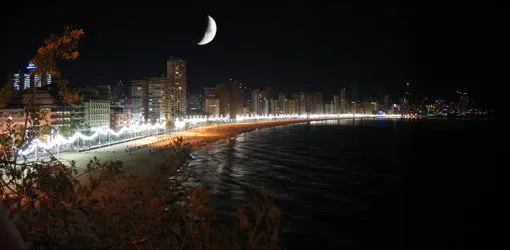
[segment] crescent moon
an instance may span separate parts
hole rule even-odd
[[[215,21],[212,17],[208,15],[208,25],[205,33],[202,39],[198,44],[199,45],[204,45],[210,43],[214,38],[216,34],[217,30],[217,26]]]

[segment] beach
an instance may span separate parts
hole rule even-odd
[[[253,130],[290,124],[321,120],[327,120],[326,118],[306,120],[302,119],[276,120],[222,124],[218,124],[194,128],[162,135],[152,136],[104,147],[81,152],[65,152],[55,155],[59,160],[65,163],[75,162],[79,170],[85,169],[86,165],[95,157],[102,161],[123,161],[123,170],[129,173],[144,174],[149,174],[153,173],[155,168],[164,162],[164,158],[159,156],[165,151],[165,147],[178,137],[183,137],[183,144],[188,144],[193,148],[197,148],[214,142],[223,139],[228,139],[242,133],[248,132]]]

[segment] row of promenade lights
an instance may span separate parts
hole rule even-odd
[[[77,142],[76,150],[79,150],[80,145],[80,141],[84,143],[83,148],[88,148],[101,145],[101,136],[105,136],[108,142],[106,145],[111,145],[112,134],[115,139],[115,142],[164,133],[168,131],[165,120],[158,121],[153,124],[148,123],[138,124],[133,124],[129,126],[125,126],[117,131],[107,128],[95,127],[91,128],[92,135],[86,135],[78,131],[70,137],[66,138],[61,136],[58,129],[51,133],[46,140],[34,139],[20,154],[25,156],[32,155],[36,157],[39,150],[45,151],[48,150],[56,150],[58,155],[62,146],[67,146],[64,150],[69,150]],[[192,126],[198,126],[202,124],[237,122],[243,122],[261,120],[288,119],[301,119],[336,118],[379,117],[382,115],[343,114],[305,114],[303,115],[296,114],[292,115],[249,115],[245,116],[239,115],[234,119],[224,116],[189,116],[185,118],[178,118],[174,120],[174,131],[185,130],[187,125]],[[399,115],[383,115],[384,117],[395,118],[399,118]],[[98,142],[94,146],[94,142]]]

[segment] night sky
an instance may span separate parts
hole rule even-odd
[[[415,93],[450,96],[457,89],[467,91],[482,100],[486,99],[490,84],[487,79],[487,64],[482,58],[484,48],[482,44],[486,12],[484,8],[465,2],[461,4],[446,4],[442,2],[426,1],[419,5],[405,1],[380,1],[376,4],[337,3],[329,5],[300,4],[260,3],[256,5],[240,5],[180,6],[178,1],[159,2],[139,1],[138,5],[121,2],[115,5],[104,1],[94,3],[90,2],[44,3],[40,1],[28,4],[17,3],[17,7],[5,12],[1,19],[5,45],[1,47],[0,75],[6,76],[11,72],[23,69],[45,37],[62,31],[65,25],[84,28],[86,35],[80,47],[81,56],[75,61],[67,64],[61,70],[72,83],[109,84],[118,79],[132,80],[164,73],[166,60],[170,56],[182,57],[188,64],[188,86],[191,91],[196,91],[205,86],[212,86],[221,81],[231,78],[242,80],[250,87],[255,88],[268,85],[282,91],[323,91],[327,98],[342,87],[349,87],[351,82],[358,81],[362,97],[391,90],[395,95],[400,85],[408,81],[416,87]],[[213,42],[205,46],[195,45],[200,41],[207,26],[207,13],[217,21],[218,32]]]

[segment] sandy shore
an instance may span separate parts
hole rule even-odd
[[[173,133],[172,137],[182,136],[185,142],[186,143],[190,143],[194,148],[202,146],[221,139],[225,139],[236,136],[236,135],[258,129],[278,126],[295,123],[307,122],[307,120],[283,120],[279,121],[271,121],[249,122],[245,123],[225,124],[212,125],[210,126],[197,128],[179,132]]]
[[[263,128],[272,127],[296,123],[308,122],[313,120],[275,120],[271,121],[249,122],[243,123],[221,124],[202,127],[175,132],[170,135],[153,136],[88,151],[82,152],[69,152],[61,153],[56,157],[60,160],[68,163],[75,160],[78,169],[84,169],[88,162],[95,157],[102,161],[117,160],[124,162],[124,170],[127,172],[146,174],[152,173],[155,167],[162,163],[164,159],[161,156],[162,152],[153,152],[167,145],[174,139],[178,137],[182,137],[185,143],[189,143],[194,148],[200,147],[211,143],[221,139],[227,139],[241,133]],[[312,121],[321,120],[328,120],[326,119],[315,119]]]

